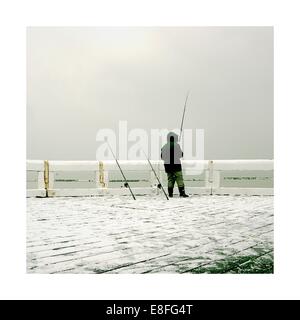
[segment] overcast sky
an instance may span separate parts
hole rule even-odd
[[[27,29],[27,159],[73,160],[94,160],[99,143],[95,141],[97,131],[102,128],[116,129],[120,120],[128,120],[128,129],[135,128],[165,128],[172,129],[180,126],[182,112],[186,91],[191,90],[185,122],[185,128],[199,128],[205,130],[205,159],[273,159],[273,27],[245,27],[141,28],[82,28],[33,27]]]

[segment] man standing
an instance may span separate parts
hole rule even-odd
[[[168,189],[169,197],[173,197],[173,192],[174,186],[176,181],[179,191],[181,197],[189,197],[185,192],[183,177],[182,172],[182,168],[180,159],[183,157],[183,153],[178,142],[178,136],[176,133],[170,132],[167,137],[167,142],[161,150],[161,157],[164,162],[165,171],[168,177]]]

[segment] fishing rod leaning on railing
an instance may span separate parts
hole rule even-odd
[[[113,155],[114,159],[115,160],[120,171],[124,180],[125,181],[124,186],[129,189],[130,193],[134,200],[136,200],[135,195],[134,195],[130,186],[119,163],[119,162],[116,157],[108,141],[106,141],[107,144],[112,155]]]
[[[162,190],[167,200],[169,200],[169,198],[159,178],[156,172],[153,167],[151,162],[146,154],[143,149],[141,149],[149,164],[153,173],[156,178],[158,182],[157,188],[162,189]]]

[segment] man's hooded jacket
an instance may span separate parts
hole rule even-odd
[[[183,153],[178,142],[178,135],[172,132],[170,132],[167,137],[167,142],[163,147],[161,150],[161,157],[163,160],[166,173],[168,173],[182,171],[181,163],[180,159],[183,157]]]

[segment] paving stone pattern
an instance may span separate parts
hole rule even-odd
[[[27,198],[27,273],[127,273],[132,274],[157,273],[261,273],[254,269],[242,267],[244,266],[268,264],[267,273],[273,273],[273,196],[196,196],[186,199],[174,198],[168,201],[161,197],[141,196],[135,201],[128,196],[106,196],[100,197]]]

